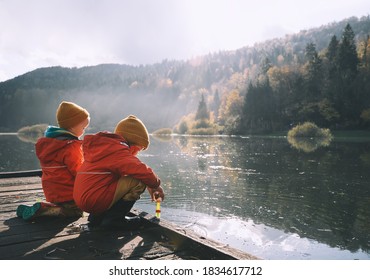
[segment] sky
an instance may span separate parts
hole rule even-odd
[[[0,82],[10,79],[41,67],[59,66],[68,67],[79,67],[96,65],[106,63],[113,63],[134,65],[159,63],[166,59],[185,60],[198,56],[220,51],[237,49],[270,39],[282,37],[306,29],[318,27],[354,16],[361,17],[370,15],[370,0],[334,0],[211,0],[0,0]]]

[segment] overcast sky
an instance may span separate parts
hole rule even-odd
[[[233,50],[259,42],[297,32],[354,16],[360,17],[370,15],[370,0],[252,0],[80,0],[0,0],[0,82],[42,67],[55,66],[78,67],[108,63],[114,63],[135,65],[156,63],[166,59],[185,59],[222,50]]]

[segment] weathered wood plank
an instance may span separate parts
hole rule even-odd
[[[37,169],[37,170],[18,171],[8,172],[0,172],[0,179],[7,178],[18,178],[38,176],[42,176],[42,171],[41,169]]]
[[[63,221],[61,219],[57,220],[51,217],[38,223],[26,222],[20,223],[14,226],[9,226],[6,230],[1,230],[0,235],[0,246],[12,245],[17,243],[21,240],[26,240],[27,242],[31,242],[35,240],[49,239],[54,237],[58,237],[73,234],[70,224],[71,220],[67,220]],[[27,227],[27,231],[23,231],[25,227]],[[13,218],[19,220],[23,221],[18,218]]]
[[[27,195],[22,195],[14,197],[0,197],[0,213],[5,212],[14,212],[14,216],[15,215],[17,207],[21,204],[28,205],[30,206],[37,202],[44,201],[44,196],[42,192],[37,192],[39,193],[34,193]]]
[[[4,185],[0,187],[1,189],[1,195],[6,195],[11,192],[17,192],[36,191],[42,191],[42,189],[39,182],[34,184],[30,184],[24,185],[25,186],[20,185],[4,186]]]
[[[135,231],[109,231],[109,236],[106,231],[81,231],[76,230],[71,227],[63,229],[60,233],[56,230],[41,231],[30,233],[25,243],[12,242],[17,240],[15,239],[7,238],[8,245],[0,244],[0,258],[5,255],[10,259],[108,259],[155,259],[159,258],[166,259],[170,254],[172,259],[176,253],[173,248],[167,237],[158,231],[152,231],[149,227]],[[175,258],[180,258],[180,255]]]
[[[215,241],[210,239],[208,239],[195,233],[191,230],[181,228],[165,220],[157,221],[154,216],[136,209],[135,208],[132,212],[137,215],[144,218],[148,221],[156,221],[161,231],[167,235],[169,239],[176,244],[177,248],[185,248],[190,247],[202,259],[258,259],[254,256]]]
[[[28,222],[16,217],[16,209],[19,204],[31,205],[36,202],[44,200],[40,178],[36,177],[30,178],[0,179],[0,259],[69,259],[73,260],[80,259],[130,259],[134,260],[147,259],[255,259],[255,257],[224,245],[212,240],[207,239],[196,234],[190,230],[183,229],[162,219],[159,221],[149,214],[136,209],[132,210],[132,215],[137,215],[143,218],[143,226],[139,229],[134,231],[124,230],[110,230],[88,229],[86,216],[79,219],[44,218],[32,222]]]
[[[20,186],[32,184],[42,184],[41,183],[41,178],[39,177],[29,177],[27,178],[14,178],[0,179],[0,192],[2,186]],[[40,185],[40,189],[41,187],[41,185]]]

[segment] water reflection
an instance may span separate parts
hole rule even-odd
[[[168,195],[167,207],[181,209],[194,213],[202,213],[215,217],[239,218],[246,222],[251,220],[257,225],[261,224],[296,237],[309,239],[337,250],[347,250],[353,253],[362,251],[369,259],[370,219],[369,162],[362,159],[368,157],[369,143],[348,143],[334,142],[328,147],[316,149],[310,153],[300,152],[289,145],[285,139],[273,138],[236,138],[215,137],[211,138],[175,137],[171,143],[157,143],[148,154],[143,155],[155,169],[160,171],[163,181],[167,183]],[[334,252],[329,258],[337,258]]]
[[[0,172],[19,171],[36,169],[40,168],[39,166],[39,162],[35,154],[35,148],[33,142],[27,142],[23,141],[16,135],[0,135]]]
[[[296,149],[308,153],[312,152],[316,150],[320,147],[327,147],[329,146],[332,139],[328,137],[326,138],[317,138],[297,137],[289,137],[288,135],[287,139],[291,146]]]

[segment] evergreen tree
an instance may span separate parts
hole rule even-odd
[[[323,78],[322,65],[322,61],[317,52],[315,44],[309,43],[306,47],[306,51],[305,55],[307,60],[305,77],[306,87],[306,100],[310,101],[310,102],[319,100],[321,97],[322,84]]]
[[[343,78],[353,78],[357,73],[358,59],[355,40],[355,36],[350,24],[347,24],[344,30],[341,41],[339,45],[338,54],[338,66]]]
[[[356,47],[353,30],[349,24],[347,24],[344,30],[341,41],[339,45],[338,54],[338,69],[339,79],[338,83],[339,87],[338,90],[339,98],[337,101],[338,110],[342,118],[342,122],[350,124],[351,123],[353,124],[354,120],[357,119],[360,114],[359,109],[361,105],[355,89],[355,84],[356,78],[358,71],[357,67],[359,62],[357,55]]]
[[[245,97],[243,106],[242,111],[242,115],[240,125],[240,131],[245,134],[252,132],[269,132],[273,130],[273,127],[276,120],[274,119],[276,115],[275,113],[273,95],[272,89],[267,78],[263,83],[259,83],[255,86],[250,83]]]
[[[339,41],[338,41],[336,36],[334,35],[331,39],[331,40],[328,46],[326,54],[327,62],[327,68],[328,80],[329,84],[328,87],[331,87],[330,82],[331,80],[335,80],[336,76],[338,73],[338,55]],[[330,88],[327,89],[330,90]]]
[[[202,94],[201,100],[200,100],[196,114],[195,119],[196,120],[200,120],[205,119],[209,120],[210,116],[210,114],[208,110],[207,105],[204,99],[204,95]]]
[[[219,110],[221,102],[219,95],[218,89],[217,91],[216,89],[214,96],[212,104],[210,108],[214,113],[214,116],[217,121],[217,119],[219,114]]]
[[[336,60],[337,56],[338,49],[339,43],[336,36],[334,35],[331,39],[331,40],[327,49],[326,56],[329,62],[334,64]]]
[[[327,59],[326,70],[324,96],[331,102],[335,104],[340,103],[340,76],[338,64],[338,56],[339,42],[335,34],[331,39],[327,49],[326,55],[325,55]]]

